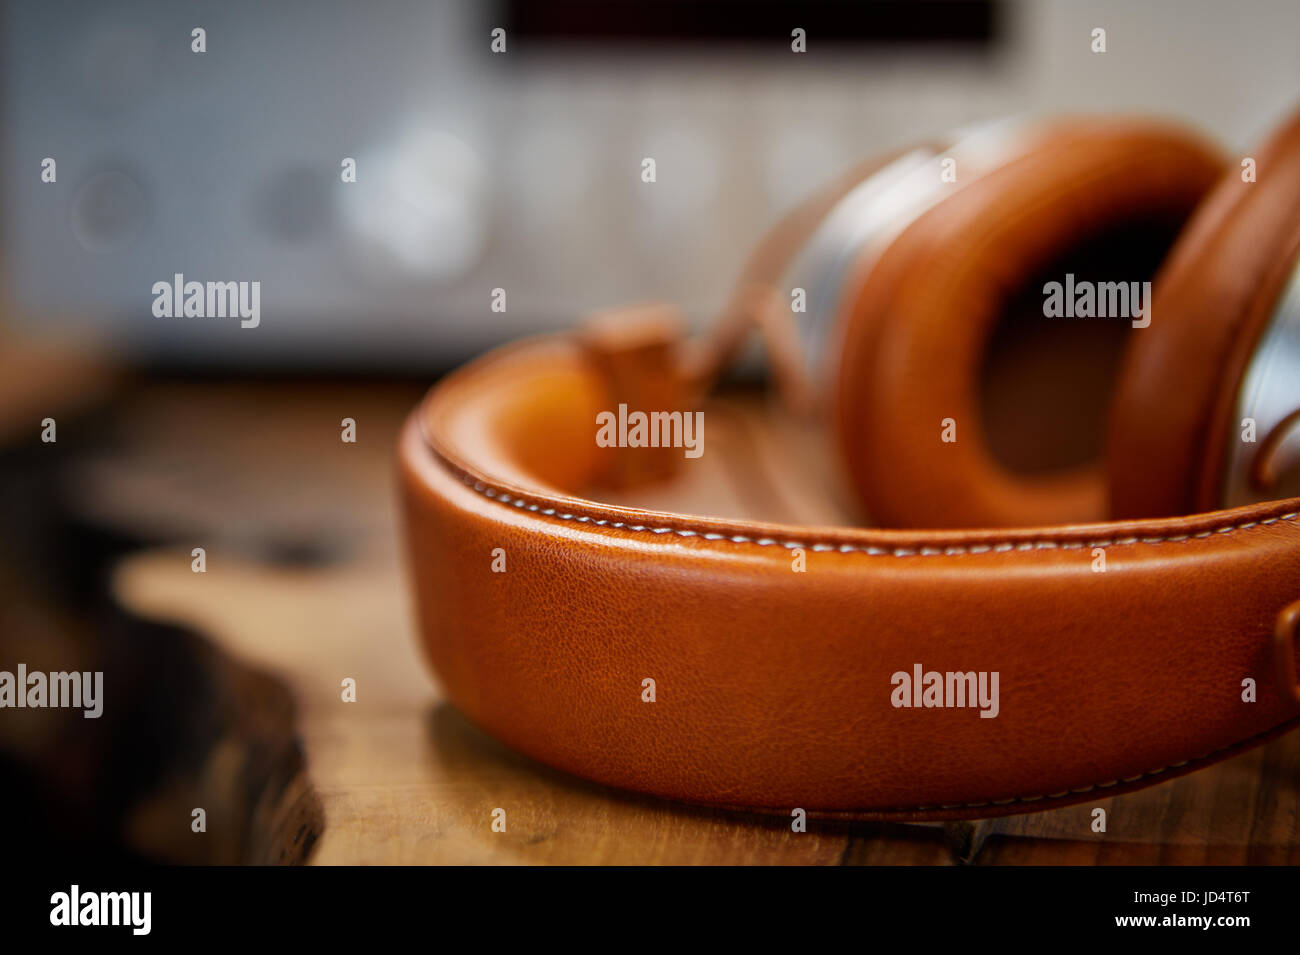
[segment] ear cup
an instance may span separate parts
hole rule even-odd
[[[1298,112],[1254,154],[1256,182],[1243,181],[1242,168],[1230,168],[1188,224],[1157,279],[1150,326],[1135,332],[1117,383],[1108,450],[1109,485],[1112,511],[1117,518],[1166,516],[1209,510],[1219,506],[1227,442],[1240,439],[1234,407],[1246,366],[1300,254],[1300,116]]]
[[[1065,473],[1027,474],[1008,469],[992,453],[981,414],[981,374],[990,339],[1014,298],[1041,293],[1029,288],[1031,281],[1083,243],[1104,234],[1123,234],[1127,226],[1159,221],[1180,225],[1223,172],[1223,160],[1213,148],[1182,130],[1138,121],[1080,120],[1045,128],[1006,164],[959,188],[910,224],[853,284],[857,292],[848,295],[834,413],[845,462],[872,522],[886,527],[982,527],[1084,522],[1106,517],[1106,479],[1100,462]]]

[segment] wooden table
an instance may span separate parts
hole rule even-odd
[[[221,384],[156,383],[136,389],[116,410],[114,440],[75,469],[87,520],[128,530],[157,543],[129,554],[116,566],[112,592],[135,614],[194,627],[233,660],[273,676],[292,696],[306,760],[261,814],[267,822],[242,857],[255,861],[309,859],[316,863],[538,863],[979,864],[1242,863],[1294,864],[1300,860],[1300,733],[1216,766],[1136,793],[1044,813],[949,826],[810,821],[807,834],[792,834],[788,820],[697,809],[610,790],[537,765],[485,736],[442,699],[417,650],[395,526],[393,455],[398,425],[421,391],[415,385]],[[752,445],[752,400],[717,409],[710,417],[712,449]],[[751,508],[754,485],[738,482],[735,509]],[[340,442],[340,420],[357,420],[357,444]],[[206,547],[206,573],[191,572],[191,549]],[[1091,831],[1093,808],[1107,810],[1107,833]],[[780,518],[783,490],[769,486],[769,512]],[[507,832],[491,831],[493,809],[507,810]],[[340,698],[344,678],[356,680],[356,703]],[[770,456],[772,449],[750,446],[749,453]]]

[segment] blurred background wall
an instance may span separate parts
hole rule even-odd
[[[1192,123],[1232,148],[1245,148],[1300,95],[1300,5],[1292,0],[1101,0],[958,0],[776,6],[750,2],[603,4],[570,0],[165,3],[152,0],[99,4],[51,1],[4,6],[2,50],[3,165],[0,228],[6,320],[31,332],[81,330],[153,365],[184,367],[435,370],[513,335],[566,325],[585,310],[648,297],[678,300],[698,322],[720,303],[730,278],[764,226],[831,174],[878,150],[1010,114],[1079,110],[1157,113]],[[151,314],[152,284],[180,272],[189,280],[262,282],[261,326],[159,319]],[[807,54],[790,52],[790,29],[807,29]],[[1108,31],[1105,55],[1090,52],[1094,27]],[[57,159],[57,182],[39,180],[44,157]],[[506,29],[506,53],[488,50],[494,27]],[[207,52],[191,52],[192,28],[207,30]],[[357,160],[357,182],[340,181],[344,157]],[[639,178],[644,157],[656,159],[657,183]],[[507,292],[506,312],[489,309],[495,287]]]

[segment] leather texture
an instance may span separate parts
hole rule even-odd
[[[962,188],[911,224],[858,282],[859,291],[849,306],[839,379],[838,428],[847,464],[875,524],[894,527],[994,527],[1105,519],[1109,513],[1106,476],[1100,464],[1062,475],[1024,475],[1001,466],[987,447],[979,407],[979,377],[986,348],[1007,302],[1042,268],[1101,231],[1152,219],[1185,219],[1225,169],[1218,152],[1181,129],[1134,121],[1079,121],[1041,137],[1018,157]],[[956,443],[940,443],[940,422],[950,417],[959,429]],[[1179,403],[1177,389],[1162,394],[1162,404]]]
[[[557,337],[502,349],[445,378],[410,419],[400,442],[400,468],[412,581],[425,653],[452,702],[486,731],[542,762],[596,781],[684,801],[787,813],[792,809],[899,819],[986,817],[1093,799],[1160,781],[1263,741],[1295,725],[1300,705],[1274,678],[1285,643],[1274,639],[1278,615],[1300,595],[1300,499],[1176,519],[1026,529],[923,532],[796,526],[720,520],[603,504],[578,495],[607,465],[592,440],[594,416],[612,405],[610,384],[586,351],[571,339]],[[999,671],[1000,713],[988,720],[969,708],[894,708],[890,675],[918,664],[935,671]],[[657,702],[642,703],[642,679],[656,680]],[[1258,701],[1242,702],[1242,680],[1258,683]],[[506,573],[490,570],[496,547],[506,554]],[[1107,571],[1093,572],[1097,547],[1106,549]],[[792,571],[796,546],[806,555],[806,573]]]
[[[1233,408],[1247,364],[1300,253],[1300,115],[1297,111],[1253,156],[1257,163],[1257,182],[1243,182],[1240,167],[1231,167],[1185,229],[1156,281],[1152,325],[1135,337],[1117,385],[1108,455],[1112,509],[1117,517],[1170,515],[1212,508],[1220,498],[1226,442],[1239,434]]]
[[[754,277],[742,280],[722,333],[701,353],[675,338],[679,316],[658,306],[600,318],[574,335],[542,338],[499,349],[443,379],[409,418],[399,444],[399,469],[411,579],[424,653],[453,704],[489,733],[539,761],[602,783],[694,803],[754,810],[904,819],[991,817],[1102,798],[1179,775],[1257,744],[1300,723],[1295,657],[1300,608],[1300,498],[1215,512],[1209,502],[1224,437],[1212,435],[1300,241],[1300,123],[1293,119],[1259,155],[1260,183],[1239,191],[1216,151],[1179,130],[1144,122],[1072,122],[1033,139],[1018,157],[965,185],[910,224],[859,279],[847,313],[836,419],[846,460],[873,516],[886,523],[944,530],[882,529],[697,515],[674,503],[672,477],[697,466],[674,450],[598,447],[596,417],[623,404],[688,411],[736,348]],[[975,426],[977,362],[1013,291],[1083,235],[1148,217],[1184,219],[1220,176],[1226,177],[1194,218],[1159,278],[1151,326],[1132,335],[1112,427],[1108,482],[1100,463],[1061,478],[1011,475],[997,465]],[[923,671],[998,673],[997,717],[984,719],[976,706],[897,707],[893,674]],[[769,271],[788,259],[817,216],[795,216],[785,238],[766,242],[755,260]],[[958,444],[940,447],[936,428],[945,416],[967,423]],[[843,181],[819,198],[820,215],[851,184]],[[626,504],[653,483],[655,507]],[[1110,493],[1125,519],[1103,521]],[[655,701],[644,701],[644,680],[654,680]]]

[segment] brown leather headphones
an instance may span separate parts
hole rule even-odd
[[[1003,125],[873,160],[798,208],[762,241],[709,338],[683,344],[660,309],[632,309],[588,324],[578,333],[505,346],[445,378],[411,416],[399,446],[411,570],[426,653],[453,703],[490,733],[539,760],[601,782],[686,801],[768,811],[802,810],[884,818],[960,818],[1023,812],[1116,794],[1189,771],[1292,729],[1300,718],[1295,659],[1300,590],[1300,113],[1238,165],[1184,130],[1147,121],[1080,119]],[[797,526],[602,504],[600,489],[657,480],[669,465],[662,448],[601,446],[597,426],[618,408],[687,412],[700,402],[753,326],[763,331],[775,377],[791,405],[822,412],[872,528]],[[1088,395],[1059,405],[1056,427],[1024,426],[1036,382],[1071,380]],[[989,416],[989,362],[1010,350],[994,379],[1017,379],[1023,389],[995,399],[1012,425]],[[1037,348],[1043,328],[1064,331],[1064,346]],[[1091,460],[1065,439],[1090,432]],[[1098,364],[1116,370],[1109,402]],[[1149,296],[1139,280],[1159,263]]]

